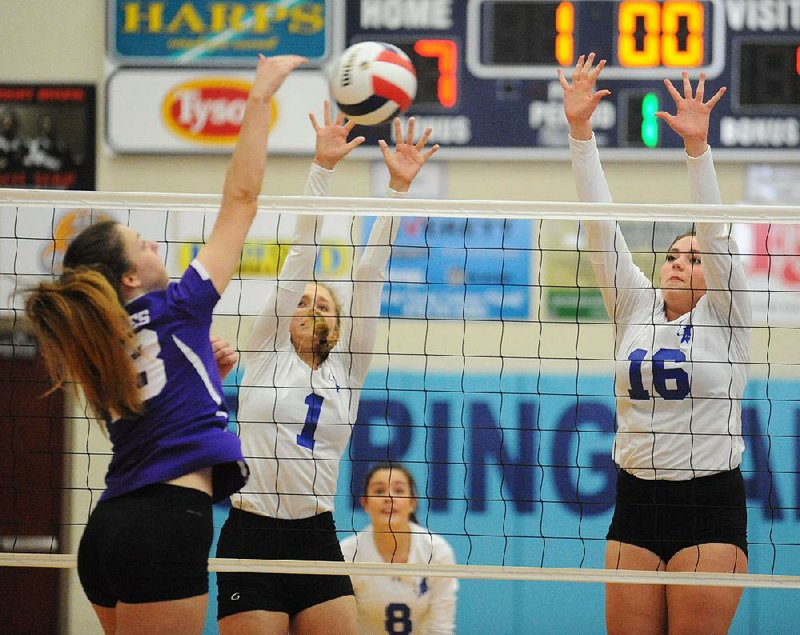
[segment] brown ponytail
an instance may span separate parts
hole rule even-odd
[[[98,415],[130,417],[141,413],[143,405],[138,388],[138,377],[131,357],[137,347],[129,316],[121,303],[118,293],[120,276],[129,268],[115,221],[106,221],[86,228],[71,244],[64,259],[65,270],[59,280],[40,284],[28,294],[25,304],[26,314],[30,319],[53,384],[52,391],[62,388],[65,382],[72,381],[80,383],[90,405]]]

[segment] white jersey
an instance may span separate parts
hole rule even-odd
[[[298,357],[290,338],[291,319],[308,282],[313,281],[318,239],[314,230],[323,224],[318,216],[300,215],[297,220],[292,247],[282,267],[276,287],[267,297],[262,312],[255,322],[244,356],[245,371],[240,389],[238,419],[243,452],[251,469],[250,479],[246,487],[232,497],[232,504],[244,510],[276,518],[300,519],[333,510],[340,461],[355,423],[360,395],[369,367],[376,336],[385,271],[398,220],[388,217],[377,218],[363,253],[354,266],[352,301],[343,311],[351,317],[341,316],[340,340],[320,367],[314,371]],[[333,172],[313,164],[305,190],[306,195],[326,195]]]
[[[697,223],[697,240],[708,290],[692,311],[669,322],[665,312],[663,295],[634,264],[621,232],[614,221],[584,221],[593,264],[609,316],[615,324],[617,426],[613,454],[616,463],[632,475],[645,479],[685,480],[733,469],[740,464],[744,445],[741,433],[741,402],[746,384],[750,357],[751,306],[744,272],[738,260],[738,249],[723,224]],[[590,202],[611,202],[595,141],[570,140],[573,166],[580,200]],[[720,197],[710,149],[699,158],[687,157],[692,202],[719,205]]]
[[[359,630],[362,635],[376,635],[388,633],[439,634],[451,634],[455,632],[456,595],[459,582],[454,578],[355,576],[350,577],[354,587],[358,610]],[[419,525],[411,523],[412,536],[408,562],[412,564],[455,564],[455,557],[451,546],[440,536],[429,532]],[[356,562],[384,562],[375,545],[372,524],[361,532],[340,542],[345,561]]]

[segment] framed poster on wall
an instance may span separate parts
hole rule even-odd
[[[96,181],[96,86],[84,84],[0,84],[0,187],[94,190]]]

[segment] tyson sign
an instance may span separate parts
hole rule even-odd
[[[182,83],[169,92],[163,100],[162,117],[167,128],[179,137],[200,143],[229,145],[234,142],[239,132],[251,84],[224,77],[210,77],[204,79]],[[277,110],[274,98],[271,102],[271,123],[277,120]]]
[[[107,90],[107,113],[106,142],[114,153],[229,154],[237,138],[251,84],[252,71],[202,72],[187,70],[157,70],[119,69],[109,78]],[[323,100],[329,98],[327,80],[321,71],[310,70],[291,74],[272,100],[270,153],[299,154],[313,153],[315,136],[308,120],[309,111],[321,113]]]

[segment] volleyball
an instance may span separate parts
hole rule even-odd
[[[367,41],[355,44],[345,50],[335,63],[330,73],[330,89],[332,97],[341,112],[359,124],[370,126],[380,125],[400,112],[405,112],[411,104],[416,94],[417,84],[416,72],[408,56],[396,46],[380,42]]]

